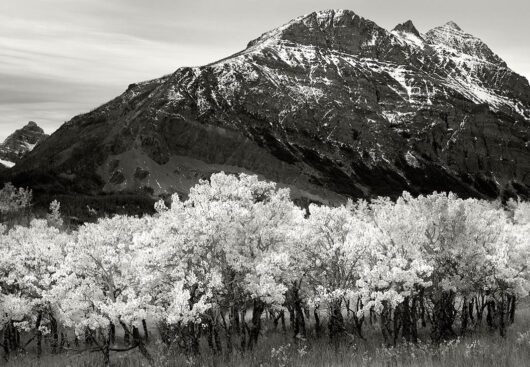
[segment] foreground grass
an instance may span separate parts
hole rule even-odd
[[[277,337],[267,340],[251,353],[234,353],[231,358],[203,355],[193,358],[189,358],[168,352],[160,347],[151,347],[155,366],[210,366],[265,367],[279,366],[306,367],[380,366],[384,367],[393,366],[456,366],[468,367],[511,366],[528,366],[530,362],[530,344],[517,344],[511,339],[502,340],[486,336],[476,339],[457,340],[434,348],[426,344],[410,345],[401,345],[395,348],[376,347],[362,344],[344,344],[338,347],[334,347],[324,342],[295,342]],[[7,367],[32,366],[58,367],[77,366],[102,366],[103,362],[99,354],[64,354],[55,356],[47,355],[38,360],[29,356],[20,356],[7,363]],[[135,352],[113,355],[112,366],[148,366],[147,361]]]
[[[251,352],[243,352],[234,351],[231,356],[216,356],[211,354],[206,345],[202,347],[203,354],[192,358],[187,357],[176,351],[171,351],[159,342],[153,342],[148,347],[154,359],[153,366],[203,366],[214,367],[223,366],[246,367],[342,367],[367,366],[398,367],[402,366],[423,367],[453,366],[457,367],[530,366],[530,310],[526,309],[518,313],[518,321],[509,329],[508,336],[503,340],[498,334],[486,330],[482,330],[468,337],[456,339],[437,346],[422,342],[415,345],[402,343],[395,347],[385,347],[375,333],[368,341],[357,339],[343,340],[339,345],[331,344],[327,338],[302,340],[293,339],[291,335],[271,330],[265,333],[259,343],[258,347]],[[47,355],[38,360],[33,355],[21,355],[13,358],[6,363],[7,367],[35,366],[50,367],[102,366],[104,362],[99,353],[69,353],[56,355]],[[149,366],[147,362],[136,350],[123,353],[114,353],[111,358],[113,366]]]

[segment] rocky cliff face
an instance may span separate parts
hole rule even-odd
[[[18,162],[39,143],[49,136],[39,127],[35,122],[31,121],[22,128],[17,130],[9,136],[8,136],[4,142],[0,144],[0,166],[9,168],[14,166]]]
[[[186,192],[191,185],[217,171],[254,173],[292,188],[294,195],[322,202],[339,201],[347,197],[396,196],[406,189],[414,194],[450,190],[466,196],[492,197],[530,194],[530,87],[528,81],[515,73],[479,39],[466,33],[451,22],[421,34],[409,20],[390,32],[348,10],[328,10],[300,17],[250,42],[245,50],[209,65],[183,68],[159,79],[130,85],[122,95],[90,113],[73,118],[27,156],[15,169],[17,173],[47,171],[72,181],[86,179],[88,173],[104,191],[143,190],[158,193],[175,191]]]

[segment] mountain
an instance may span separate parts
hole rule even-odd
[[[8,168],[12,167],[17,163],[29,152],[34,149],[34,147],[48,137],[40,127],[35,122],[31,121],[27,125],[17,130],[6,138],[4,142],[0,144],[0,168]]]
[[[35,184],[45,188],[73,185],[76,190],[88,192],[120,192],[141,191],[158,194],[174,191],[184,193],[200,179],[218,171],[254,173],[292,188],[294,196],[321,202],[338,202],[348,197],[397,196],[404,190],[416,194],[450,190],[464,196],[489,197],[530,196],[530,88],[528,80],[512,71],[486,44],[451,22],[421,34],[410,20],[389,31],[349,10],[326,10],[302,16],[251,41],[243,51],[202,67],[184,67],[162,78],[130,85],[122,95],[88,113],[74,117],[26,156],[12,172],[23,177],[40,177]]]

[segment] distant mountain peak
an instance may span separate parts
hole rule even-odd
[[[421,38],[421,35],[411,20],[409,20],[405,22],[397,25],[393,30],[394,31],[401,32],[410,33],[420,38]]]
[[[29,121],[26,125],[21,128],[20,131],[30,131],[35,132],[39,134],[44,134],[44,130],[35,122],[33,121]]]
[[[0,164],[7,167],[12,167],[18,162],[39,143],[49,136],[44,133],[44,131],[35,121],[29,121],[26,125],[14,132],[6,138],[4,142],[0,144]]]

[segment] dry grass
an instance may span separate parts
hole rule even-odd
[[[331,345],[327,339],[309,339],[305,341],[296,340],[279,332],[270,331],[265,334],[254,351],[245,353],[234,352],[230,358],[212,355],[204,345],[204,354],[191,359],[176,352],[170,352],[159,343],[152,343],[149,348],[154,358],[154,366],[194,366],[277,367],[347,367],[365,366],[398,367],[402,366],[419,367],[431,367],[446,366],[457,367],[530,366],[530,338],[521,338],[520,334],[530,330],[530,309],[518,312],[517,323],[510,328],[506,339],[502,339],[495,333],[484,330],[466,338],[459,339],[437,346],[421,342],[416,345],[401,344],[394,348],[382,347],[377,337],[371,337],[369,341],[355,340],[345,341],[339,345]],[[48,367],[57,367],[98,366],[102,365],[102,358],[98,353],[66,354],[44,356],[39,360],[29,355],[12,358],[5,367],[37,366]],[[111,356],[113,366],[149,366],[146,361],[136,350],[125,353],[116,353]]]

